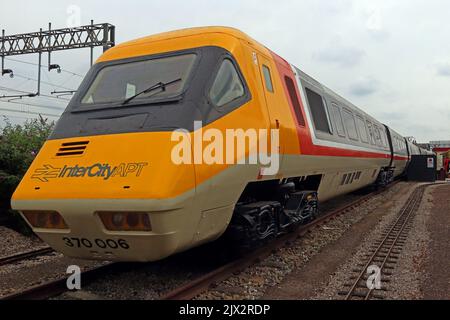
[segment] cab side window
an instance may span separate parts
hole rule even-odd
[[[263,65],[262,67],[264,78],[265,83],[267,91],[274,93],[272,92],[274,92],[272,80],[270,70],[266,65]]]
[[[296,113],[297,123],[301,126],[305,127],[305,122],[301,109],[301,107],[294,82],[290,77],[286,76],[285,77],[285,81],[286,85],[289,95],[290,100],[294,109],[295,115]]]
[[[209,96],[213,104],[219,107],[221,107],[243,96],[245,92],[244,86],[234,65],[229,59],[225,59],[220,67],[216,77],[211,88],[209,92]]]

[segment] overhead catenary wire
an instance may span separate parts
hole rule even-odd
[[[0,106],[0,111],[14,112],[21,113],[30,114],[47,116],[59,118],[62,115],[58,114],[55,114],[39,112],[32,111],[26,110],[20,110],[8,108],[1,108]]]
[[[49,86],[54,87],[55,87],[67,90],[71,90],[75,91],[74,89],[63,86],[53,84],[49,82],[46,82],[41,80],[40,82]],[[26,79],[30,81],[37,82],[39,82],[38,80],[30,77],[25,76],[18,74],[14,74],[14,76],[19,78]]]
[[[0,90],[1,90],[20,93],[25,94],[32,94],[31,92],[10,88],[8,87],[0,86]],[[60,97],[43,94],[41,93],[38,97],[42,97],[51,99],[55,99],[61,101],[61,102],[66,101],[70,101],[70,99],[60,98]],[[8,102],[7,101],[3,101],[0,99],[0,101],[4,102]],[[3,98],[1,96],[0,94],[0,98]]]
[[[0,99],[0,103],[8,103],[13,104],[26,106],[30,107],[34,107],[48,109],[62,111],[66,108],[64,107],[52,106],[35,104],[31,103],[24,102],[8,101],[1,101]]]
[[[5,107],[0,109],[2,111],[26,113],[38,115],[42,114],[53,117],[59,117],[59,114],[55,114],[36,112],[34,108],[47,108],[62,111],[64,106],[61,103],[61,108],[52,105],[48,99],[53,99],[59,103],[71,101],[57,96],[41,94],[41,85],[47,85],[51,87],[56,94],[58,89],[74,92],[77,91],[69,86],[77,86],[77,81],[74,77],[84,78],[83,72],[79,73],[73,71],[60,68],[58,64],[51,64],[51,53],[54,51],[59,51],[71,49],[91,48],[91,66],[94,47],[103,47],[104,52],[115,45],[115,27],[109,23],[99,24],[94,24],[91,20],[91,25],[51,30],[51,23],[48,31],[33,32],[25,34],[13,35],[5,36],[4,30],[2,36],[7,40],[5,48],[2,48],[2,62],[6,61],[34,66],[38,68],[39,75],[36,79],[25,74],[19,70],[19,74],[10,69],[4,69],[11,75],[26,81],[14,82],[20,86],[12,85],[8,85],[11,87],[2,87],[0,90],[5,90],[7,94],[0,95],[0,101]],[[42,81],[42,68],[48,68],[48,72],[56,68],[59,74],[60,72],[70,75],[57,78],[54,82],[46,72],[43,76],[49,81]],[[15,55],[32,54],[39,53],[39,63],[32,62],[27,60],[14,59],[9,57]],[[33,81],[38,83],[36,91],[30,92],[27,86],[27,81]],[[48,52],[48,64],[42,64],[41,55]],[[43,104],[26,103],[31,100],[24,98],[39,98],[44,100],[37,100]],[[16,109],[11,105],[6,104],[14,104],[22,106]],[[39,41],[39,46],[35,45],[35,41]],[[30,107],[25,111],[25,106]],[[42,41],[43,38],[48,41]],[[51,105],[42,105],[47,103]]]
[[[5,60],[7,60],[20,63],[36,66],[38,66],[38,64],[36,63],[29,62],[16,59],[9,58],[5,58]],[[77,76],[81,78],[83,78],[85,77],[81,75],[72,71],[67,70],[63,69],[61,69],[61,72],[67,73],[73,75],[73,76]],[[47,69],[48,67],[48,65],[41,65],[41,68],[43,68]]]
[[[13,118],[24,119],[36,119],[36,117],[34,116],[25,116],[17,115],[13,115],[7,114],[9,115],[2,115],[2,117],[5,117],[7,119]]]
[[[62,86],[63,86],[67,84],[72,78],[73,80],[74,75],[69,76],[65,81],[64,81],[59,84]]]

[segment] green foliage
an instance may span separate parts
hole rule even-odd
[[[10,199],[15,189],[52,130],[55,122],[49,122],[48,120],[41,117],[38,119],[29,120],[22,125],[14,125],[4,116],[5,126],[0,131],[0,216],[17,217],[17,214],[10,210]]]

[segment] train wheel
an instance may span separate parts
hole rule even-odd
[[[277,237],[278,233],[278,224],[277,219],[281,206],[278,202],[257,202],[249,204],[241,205],[236,207],[233,218],[228,231],[228,238],[234,243],[247,248],[253,249]]]

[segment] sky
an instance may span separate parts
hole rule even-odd
[[[450,18],[450,1],[444,0],[281,0],[275,1],[253,0],[236,0],[218,1],[208,0],[160,1],[148,0],[106,1],[102,0],[78,1],[22,0],[8,1],[2,0],[0,15],[0,29],[6,29],[6,34],[27,33],[47,28],[50,21],[55,29],[77,24],[89,24],[92,18],[96,24],[106,22],[116,25],[116,42],[118,43],[157,33],[189,27],[216,25],[235,27],[242,30],[301,69],[376,118],[405,136],[414,136],[420,143],[435,140],[450,140]],[[34,113],[44,113],[51,119],[58,119],[54,115],[60,114],[71,96],[63,96],[58,99],[50,92],[77,88],[89,66],[89,49],[57,52],[52,55],[52,63],[59,63],[63,70],[60,74],[43,70],[43,82],[42,93],[50,97],[25,98],[8,102],[0,98],[0,115],[5,115],[14,123],[24,121],[26,117],[35,117]],[[36,92],[37,66],[7,59],[5,68],[13,69],[17,76],[12,79],[6,76],[0,78],[0,95],[13,93],[3,88]],[[37,55],[10,57],[12,59],[37,63]],[[96,58],[101,54],[101,49],[96,49]],[[47,56],[43,55],[43,63],[47,65]],[[23,112],[11,112],[4,109],[18,110]],[[5,123],[0,118],[0,127]]]

